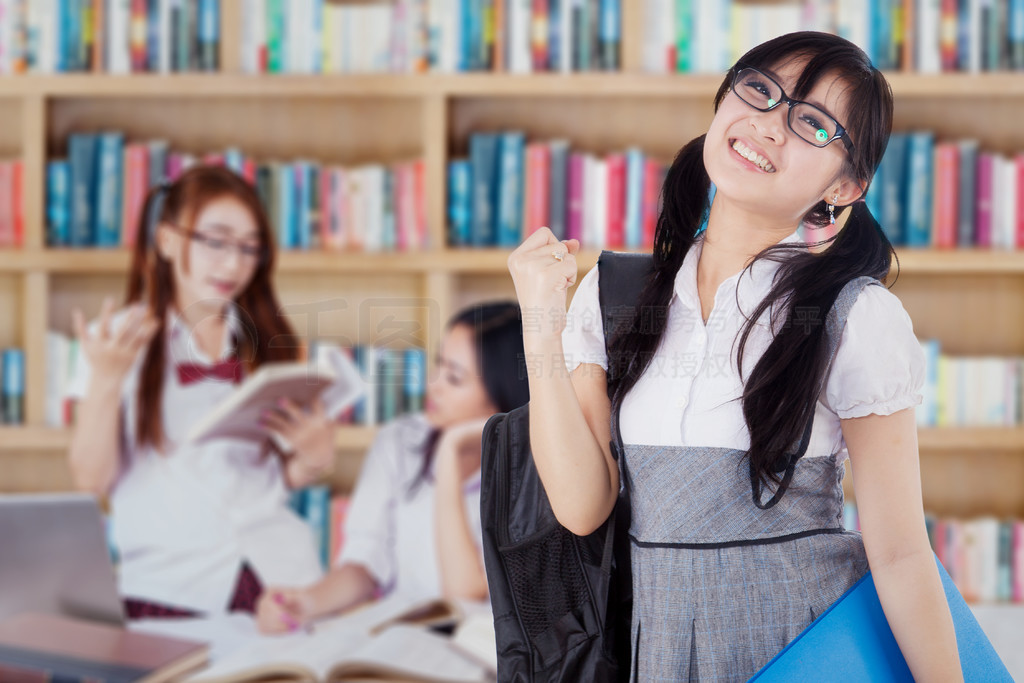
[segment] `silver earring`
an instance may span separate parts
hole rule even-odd
[[[835,224],[835,217],[834,213],[835,205],[838,199],[838,193],[833,196],[832,203],[828,204],[827,207],[829,214],[830,220],[830,224],[833,225]]]

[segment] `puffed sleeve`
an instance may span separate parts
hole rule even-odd
[[[375,579],[380,587],[386,591],[396,578],[395,555],[396,531],[395,527],[397,496],[401,488],[397,463],[399,443],[397,422],[393,422],[380,430],[365,458],[361,472],[354,490],[350,507],[346,517],[344,544],[334,566],[350,563],[362,565]]]
[[[596,364],[607,370],[607,360],[598,289],[598,268],[595,266],[578,285],[567,313],[565,329],[562,334],[562,342],[567,370],[570,372],[583,362]]]
[[[888,415],[921,403],[925,372],[924,352],[914,333],[911,320],[898,298],[883,286],[870,285],[864,288],[851,308],[826,386],[826,404],[842,419],[861,417],[871,414]]]

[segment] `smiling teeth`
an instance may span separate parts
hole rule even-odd
[[[775,169],[769,161],[744,145],[743,143],[738,140],[733,143],[732,148],[742,156],[758,166],[763,170],[769,173],[774,173]]]

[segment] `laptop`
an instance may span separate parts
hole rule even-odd
[[[78,493],[0,495],[0,620],[24,612],[56,614],[124,625],[123,603],[118,593],[115,570],[109,554],[102,514],[93,495]]]

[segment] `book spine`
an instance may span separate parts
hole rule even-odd
[[[275,169],[277,211],[278,245],[283,249],[291,249],[298,241],[293,239],[295,179],[293,167],[287,164],[282,164]]]
[[[72,213],[71,218],[70,245],[76,247],[85,247],[94,245],[93,201],[95,181],[96,135],[84,134],[70,134],[68,143],[71,172]]]
[[[904,242],[903,213],[905,189],[907,182],[906,154],[908,138],[906,133],[892,133],[882,161],[884,167],[883,176],[885,180],[880,201],[881,209],[879,219],[882,230],[894,246],[901,246]]]
[[[1016,520],[1013,525],[1013,575],[1012,579],[1013,585],[1013,598],[1014,602],[1024,602],[1024,520]]]
[[[341,168],[336,168],[332,174],[333,178],[332,183],[334,191],[333,218],[332,227],[333,231],[332,238],[332,244],[338,249],[347,249],[349,238],[349,200],[350,194],[348,186],[348,170]]]
[[[524,180],[524,164],[525,134],[519,131],[503,132],[499,137],[500,168],[498,174],[498,208],[496,245],[500,247],[515,247],[522,239]]]
[[[147,0],[131,0],[130,15],[130,50],[131,70],[134,74],[146,71],[147,61],[146,39],[147,35]]]
[[[526,181],[527,185],[524,228],[523,233],[524,238],[545,225],[549,212],[549,197],[550,150],[546,143],[533,143],[526,146],[526,156],[527,170]]]
[[[13,186],[13,179],[12,164],[7,161],[0,161],[0,248],[10,247],[14,245],[13,197],[12,192]]]
[[[933,193],[934,199],[933,222],[934,246],[945,249],[956,248],[959,211],[958,203],[959,197],[958,187],[959,169],[959,147],[954,143],[942,143],[935,146],[936,180]]]
[[[583,237],[583,199],[585,175],[585,158],[583,154],[577,153],[570,153],[569,157],[567,186],[568,186],[566,225],[566,239],[574,239],[582,241]]]
[[[330,488],[326,485],[314,485],[306,488],[303,510],[304,516],[312,531],[317,545],[322,565],[326,570],[330,563]]]
[[[585,237],[592,248],[603,249],[607,245],[609,226],[609,211],[608,198],[609,176],[607,159],[595,157],[589,157],[588,162],[589,168],[587,174],[584,203],[585,209]]]
[[[611,71],[620,69],[621,19],[621,0],[600,0],[600,30],[599,35],[600,69]]]
[[[412,347],[404,350],[403,367],[404,384],[403,393],[403,401],[407,412],[423,412],[426,389],[426,353],[424,349]]]
[[[98,136],[97,182],[95,208],[95,247],[120,247],[121,239],[122,194],[124,182],[123,163],[123,134],[109,131]]]
[[[47,244],[53,247],[61,247],[70,246],[71,242],[70,230],[71,216],[71,167],[68,160],[50,160],[47,165],[47,217],[48,221]]]
[[[494,207],[497,143],[497,135],[490,133],[476,133],[470,136],[470,157],[472,168],[472,244],[479,247],[495,245]]]
[[[660,178],[662,174],[660,164],[654,160],[649,158],[645,160],[644,169],[641,238],[641,246],[648,247],[653,245],[659,210],[659,199],[661,188]]]
[[[905,233],[905,244],[911,247],[921,247],[930,245],[932,195],[934,186],[933,175],[933,133],[922,131],[910,135],[908,150],[908,181],[906,198]]]
[[[25,359],[22,349],[4,349],[0,358],[0,381],[2,381],[2,392],[0,392],[0,417],[4,424],[15,425],[22,424],[24,419],[25,369]]]
[[[379,248],[386,251],[394,251],[399,247],[398,238],[398,226],[399,214],[396,204],[398,188],[398,180],[397,175],[391,168],[381,166],[378,175],[380,182],[379,188],[380,198],[378,205],[379,222],[380,226],[379,235]]]
[[[472,190],[472,166],[470,160],[456,159],[449,162],[448,207],[449,228],[448,233],[448,240],[449,246],[458,247],[465,247],[471,245],[471,228],[472,222],[470,197]]]
[[[989,153],[979,153],[977,163],[976,180],[977,184],[976,195],[976,207],[974,245],[980,247],[992,247],[992,217],[993,199],[995,156]]]
[[[125,185],[123,202],[122,227],[122,245],[130,249],[135,246],[139,225],[142,220],[141,211],[148,187],[149,149],[147,145],[136,143],[125,146]]]
[[[1013,158],[1014,170],[1014,183],[1016,202],[1016,214],[1014,217],[1015,224],[1014,229],[1014,247],[1019,249],[1024,247],[1024,154],[1020,154]]]
[[[198,37],[199,51],[199,68],[203,71],[215,71],[219,69],[220,13],[219,0],[200,0],[199,5]]]
[[[568,194],[567,190],[568,176],[569,144],[566,140],[555,140],[550,143],[549,204],[549,213],[547,225],[558,240],[566,239],[567,229],[567,206]]]
[[[427,249],[430,243],[427,215],[426,162],[421,158],[413,163],[413,197],[415,221],[416,239],[414,247],[420,249]]]
[[[639,248],[643,242],[642,228],[643,216],[643,187],[645,172],[645,159],[643,153],[639,150],[634,148],[627,151],[626,158],[626,193],[625,204],[624,245],[628,248]]]
[[[24,246],[25,226],[24,203],[24,164],[22,160],[14,160],[11,164],[12,181],[11,188],[12,198],[11,207],[13,226],[13,246],[20,247]]]
[[[607,172],[606,199],[607,215],[605,232],[606,238],[605,245],[614,250],[625,246],[625,211],[627,162],[624,154],[611,154],[605,160]]]
[[[967,248],[974,245],[974,225],[976,210],[976,183],[975,178],[977,163],[978,146],[976,141],[962,141],[959,145],[959,166],[958,189],[959,195],[956,246],[962,248]]]

